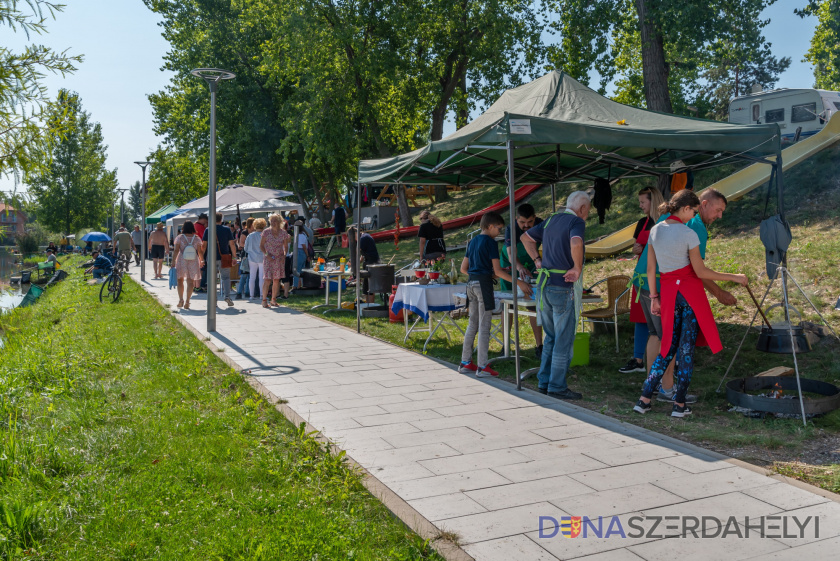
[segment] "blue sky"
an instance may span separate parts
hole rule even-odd
[[[108,150],[108,168],[118,168],[119,187],[124,188],[141,178],[140,168],[132,163],[143,158],[159,143],[153,132],[152,111],[146,96],[165,88],[170,76],[161,69],[168,45],[162,38],[157,16],[149,11],[141,0],[64,0],[68,5],[55,21],[48,22],[48,34],[34,40],[60,50],[69,49],[72,54],[84,54],[85,61],[74,75],[64,78],[49,76],[46,82],[53,94],[63,87],[79,93],[84,107],[102,127]],[[805,4],[805,0],[780,0],[762,15],[771,20],[765,32],[776,56],[792,57],[792,66],[780,79],[777,87],[810,87],[813,83],[812,68],[801,60],[807,50],[816,22],[815,17],[803,20],[793,14],[793,9]],[[15,47],[26,44],[24,36],[11,37],[4,35],[6,46]],[[7,178],[0,178],[0,190],[11,191],[14,182]]]

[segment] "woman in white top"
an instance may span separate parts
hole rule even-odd
[[[708,345],[714,354],[723,349],[703,284],[704,279],[716,281],[732,281],[745,286],[748,281],[746,275],[718,273],[706,267],[699,251],[700,242],[697,233],[685,224],[697,215],[701,202],[692,190],[683,190],[674,195],[670,201],[660,206],[660,213],[671,215],[651,230],[648,252],[648,279],[655,279],[657,263],[660,271],[660,287],[657,295],[655,283],[650,283],[651,313],[662,317],[662,335],[660,353],[654,361],[634,411],[643,414],[651,409],[651,398],[667,367],[676,355],[675,380],[675,396],[671,416],[680,418],[692,413],[684,401],[694,368],[694,350],[696,345]]]
[[[262,290],[264,255],[260,247],[263,230],[267,227],[266,219],[260,218],[253,221],[253,225],[254,231],[247,236],[244,246],[244,251],[246,252],[250,270],[249,287],[250,301],[255,300],[255,285]]]

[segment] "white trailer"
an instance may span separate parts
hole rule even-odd
[[[822,129],[834,112],[840,111],[840,93],[832,91],[815,89],[782,89],[755,92],[732,100],[729,107],[729,122],[740,124],[757,124],[778,123],[781,130],[783,143],[788,143],[814,135]]]

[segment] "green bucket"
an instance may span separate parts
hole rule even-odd
[[[589,365],[590,351],[590,333],[586,332],[579,332],[575,334],[573,346],[573,357],[569,366],[585,366]]]

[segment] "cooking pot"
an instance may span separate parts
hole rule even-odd
[[[369,278],[368,285],[368,291],[373,294],[384,293],[390,293],[394,282],[395,266],[386,264],[371,264],[361,271],[361,278]]]
[[[763,326],[756,347],[758,351],[779,354],[806,353],[812,350],[811,344],[807,337],[801,324],[797,325],[785,324],[775,324],[771,327]],[[793,341],[791,341],[791,329],[793,333]]]

